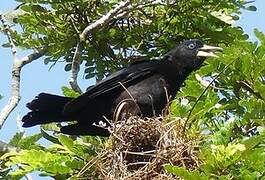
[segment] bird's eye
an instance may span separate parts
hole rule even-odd
[[[193,43],[190,43],[188,46],[189,49],[193,49],[197,46]]]

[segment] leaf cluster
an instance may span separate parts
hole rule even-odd
[[[126,9],[118,15],[112,18],[109,22],[90,32],[83,43],[78,57],[81,62],[85,64],[85,77],[100,79],[112,72],[124,66],[129,62],[134,61],[136,56],[144,56],[150,58],[159,57],[176,44],[186,39],[197,38],[201,39],[207,42],[216,44],[221,43],[229,44],[236,38],[245,39],[242,29],[230,25],[233,21],[237,19],[240,13],[239,8],[244,4],[240,1],[216,1],[194,0],[186,1],[182,0],[176,1],[162,1],[158,3],[155,1],[140,1],[136,0],[131,2],[131,7]],[[64,62],[66,71],[71,70],[71,65],[76,49],[77,45],[80,41],[79,34],[88,26],[95,22],[110,11],[119,1],[107,0],[79,1],[71,0],[19,0],[22,4],[19,9],[23,11],[22,15],[18,16],[15,22],[19,29],[13,31],[12,35],[16,44],[22,48],[28,49],[32,49],[45,46],[49,48],[44,61],[45,64],[52,63],[54,64],[60,60]]]
[[[265,143],[265,137],[264,118],[265,120],[264,84],[265,70],[264,66],[265,60],[265,35],[256,29],[254,31],[259,41],[255,43],[242,40],[238,40],[223,49],[224,51],[218,60],[211,60],[207,61],[207,65],[203,67],[190,78],[180,94],[172,105],[173,115],[187,118],[188,124],[188,135],[193,136],[201,136],[203,141],[201,145],[199,158],[201,162],[200,168],[193,171],[189,171],[182,167],[177,167],[169,165],[165,165],[165,169],[169,172],[186,179],[214,179],[218,178],[225,179],[260,179],[264,178],[265,172],[265,151],[264,147]],[[207,91],[204,91],[207,85]]]
[[[39,134],[27,137],[23,137],[23,133],[17,133],[11,141],[10,144],[20,148],[19,152],[10,152],[3,155],[0,159],[2,163],[3,169],[7,169],[2,177],[2,178],[13,179],[19,179],[29,173],[35,171],[41,172],[40,176],[50,176],[56,179],[65,179],[77,174],[84,166],[89,159],[93,158],[96,154],[96,150],[100,148],[103,144],[103,140],[99,138],[89,137],[83,137],[79,139],[62,135],[53,136],[53,141],[49,141],[51,139],[47,138],[48,144],[52,144],[48,147],[45,147],[36,142],[38,139],[48,137],[44,134]],[[87,173],[93,174],[93,171]],[[55,143],[54,138],[58,141]],[[8,168],[13,167],[13,170]]]

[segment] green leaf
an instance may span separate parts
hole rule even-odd
[[[254,6],[250,6],[246,8],[247,10],[252,11],[257,11],[257,8]]]
[[[66,64],[64,70],[66,71],[70,71],[72,68],[72,64]]]
[[[195,180],[205,180],[209,179],[209,177],[201,173],[197,170],[190,171],[182,167],[179,167],[168,164],[165,164],[164,167],[165,170],[177,176],[178,177],[180,177],[184,179]]]
[[[47,10],[43,7],[39,5],[32,5],[31,8],[32,11],[35,12],[47,12]]]
[[[2,47],[7,48],[11,47],[10,43],[6,43],[2,44]]]
[[[256,36],[261,42],[262,45],[265,46],[265,37],[264,33],[263,33],[257,29],[255,27],[254,32]]]
[[[42,134],[37,134],[25,137],[23,137],[24,133],[17,133],[12,139],[10,142],[10,144],[21,149],[40,149],[43,148],[39,145],[35,143],[42,137]]]
[[[44,64],[47,65],[50,61],[51,63],[51,58],[49,57],[48,57],[44,59]]]
[[[75,98],[79,96],[81,95],[77,92],[76,92],[70,88],[69,88],[65,86],[64,86],[60,89],[62,89],[64,96],[69,97]]]
[[[265,136],[263,135],[256,135],[258,136],[249,137],[249,138],[244,140],[242,143],[244,144],[246,148],[246,152],[244,153],[248,153],[249,150],[252,150],[256,147],[263,142],[264,142]]]
[[[18,133],[16,133],[12,138],[9,143],[9,144],[14,146],[18,146],[19,143],[23,137],[24,133],[20,132]]]
[[[44,138],[49,141],[56,144],[60,144],[59,140],[57,140],[59,139],[55,137],[50,135],[42,128],[41,129],[41,133],[43,137]]]
[[[31,12],[31,6],[29,5],[23,5],[20,7],[23,11],[30,12]]]
[[[74,143],[74,141],[69,137],[65,135],[59,135],[58,139],[61,144],[66,147],[70,150],[73,149]]]
[[[95,77],[96,73],[89,73],[91,74],[86,74],[85,77],[85,79],[90,79]]]
[[[95,69],[94,67],[89,67],[85,69],[85,73],[91,74],[92,73],[96,70]]]
[[[20,152],[15,156],[10,157],[10,161],[6,163],[7,166],[16,165],[20,164],[21,169],[18,170],[14,172],[10,173],[10,175],[15,176],[22,176],[28,173],[35,171],[45,171],[51,175],[63,174],[67,174],[72,172],[71,168],[67,167],[64,162],[71,160],[68,156],[47,152],[40,150],[24,150]]]

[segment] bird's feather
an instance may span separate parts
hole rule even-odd
[[[104,94],[105,93],[111,93],[111,91],[116,91],[118,88],[122,90],[123,89],[122,85],[127,86],[134,83],[138,80],[140,80],[152,75],[154,73],[158,70],[157,66],[159,66],[159,61],[155,61],[151,62],[144,61],[144,62],[136,64],[127,68],[125,68],[110,76],[100,82],[96,85],[88,89],[88,91],[83,94],[82,95],[66,104],[64,108],[63,114],[66,115],[72,114],[79,111],[81,109],[88,104],[93,100],[93,101],[98,97]]]

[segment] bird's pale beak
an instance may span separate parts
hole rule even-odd
[[[219,57],[213,53],[217,51],[221,51],[224,50],[220,47],[211,46],[207,45],[204,45],[203,47],[199,49],[197,55],[195,56],[200,57]]]

